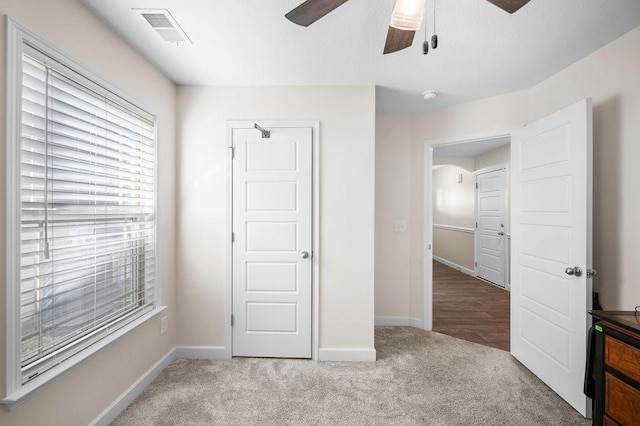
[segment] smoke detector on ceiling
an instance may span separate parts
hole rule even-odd
[[[430,101],[434,99],[438,96],[438,92],[434,90],[427,90],[423,92],[422,95],[424,101]]]
[[[175,19],[167,9],[131,9],[135,12],[140,14],[145,20],[160,36],[164,41],[179,44],[186,42],[192,44],[192,42]]]

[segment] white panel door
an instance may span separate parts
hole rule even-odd
[[[271,138],[263,138],[260,132],[254,129],[233,129],[232,140],[234,152],[233,165],[233,319],[233,356],[311,358],[312,232],[312,128],[271,128]]]
[[[505,202],[506,180],[506,169],[501,169],[479,174],[476,177],[477,189],[476,205],[477,209],[476,260],[477,264],[476,269],[477,276],[504,287],[505,279],[505,246],[506,206]]]
[[[512,133],[512,210],[511,353],[521,362],[584,416],[590,415],[590,404],[583,392],[587,332],[590,321],[587,311],[591,308],[591,280],[587,278],[587,269],[591,268],[592,120],[591,99],[586,99]]]

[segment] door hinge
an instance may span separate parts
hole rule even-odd
[[[479,187],[477,181],[475,185],[476,189],[480,188]]]
[[[477,222],[475,222],[475,228],[479,227],[478,226]]]
[[[232,149],[231,150],[231,158],[233,159],[235,156],[235,148],[232,146],[228,148]]]
[[[475,267],[477,267],[477,262],[474,262]]]
[[[232,232],[231,237],[232,243],[235,242],[235,234],[236,233]]]
[[[230,317],[230,324],[232,328],[234,325],[234,316],[233,313]]]

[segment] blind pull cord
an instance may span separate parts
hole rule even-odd
[[[50,79],[50,68],[46,66],[46,83],[45,94],[46,98],[45,103],[45,157],[45,177],[44,200],[44,216],[45,220],[44,227],[44,237],[45,241],[44,252],[45,259],[50,259],[50,248],[48,232],[48,195],[49,191],[48,178],[49,171],[48,167],[49,159],[49,101]]]

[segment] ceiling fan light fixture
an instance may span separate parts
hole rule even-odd
[[[421,26],[423,19],[425,5],[424,0],[396,0],[392,14],[390,25],[391,26],[398,29],[408,31],[417,31]]]
[[[423,100],[428,102],[434,99],[438,96],[438,92],[434,90],[427,90],[422,93]]]

